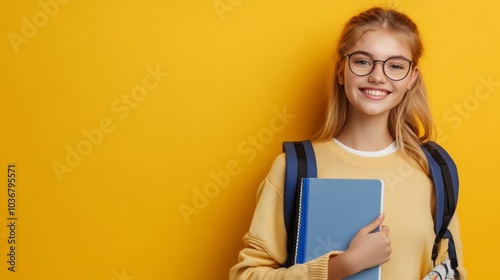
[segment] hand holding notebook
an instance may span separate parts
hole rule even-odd
[[[389,236],[389,229],[385,226],[381,226],[384,220],[385,216],[381,214],[369,224],[361,229],[352,239],[349,244],[348,250],[352,257],[356,259],[358,263],[363,263],[366,267],[362,269],[373,267],[386,262],[390,259],[391,249]],[[381,230],[378,232],[373,232],[379,229]]]

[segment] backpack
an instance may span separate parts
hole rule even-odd
[[[459,186],[458,175],[456,166],[449,154],[440,146],[436,143],[431,141],[424,143],[421,147],[429,163],[429,167],[436,195],[435,231],[436,235],[431,257],[435,267],[435,263],[438,252],[438,246],[443,237],[448,239],[448,256],[455,274],[456,279],[459,279],[459,274],[457,269],[458,263],[453,237],[448,227],[457,206]],[[283,267],[289,267],[294,264],[295,257],[296,253],[295,242],[297,238],[297,220],[298,210],[296,206],[298,202],[298,195],[302,178],[313,178],[317,177],[317,172],[316,161],[312,143],[308,140],[297,142],[283,142],[283,150],[286,155],[286,165],[284,197],[284,216],[287,235],[287,244],[288,258]]]

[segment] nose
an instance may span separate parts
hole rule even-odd
[[[387,78],[386,77],[383,69],[384,65],[384,62],[382,61],[374,61],[374,68],[370,74],[369,75],[369,81],[372,82],[377,83],[381,83],[385,82]],[[378,66],[377,64],[378,62]]]

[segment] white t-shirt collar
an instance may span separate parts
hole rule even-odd
[[[389,146],[382,150],[378,151],[362,151],[351,148],[342,143],[338,140],[335,138],[333,138],[333,141],[343,149],[350,153],[365,157],[380,157],[389,155],[397,151],[397,146],[395,141],[389,145]]]

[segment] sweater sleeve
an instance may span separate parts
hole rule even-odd
[[[285,160],[283,154],[276,159],[270,172],[267,177],[260,186],[257,195],[257,203],[251,225],[248,233],[244,236],[243,240],[245,248],[240,251],[237,264],[230,269],[229,276],[230,280],[284,279],[291,280],[297,279],[323,280],[327,279],[329,254],[327,254],[309,262],[302,264],[297,264],[287,268],[281,267],[287,257],[286,241],[287,237],[284,221],[283,204],[283,191],[285,167]]]

